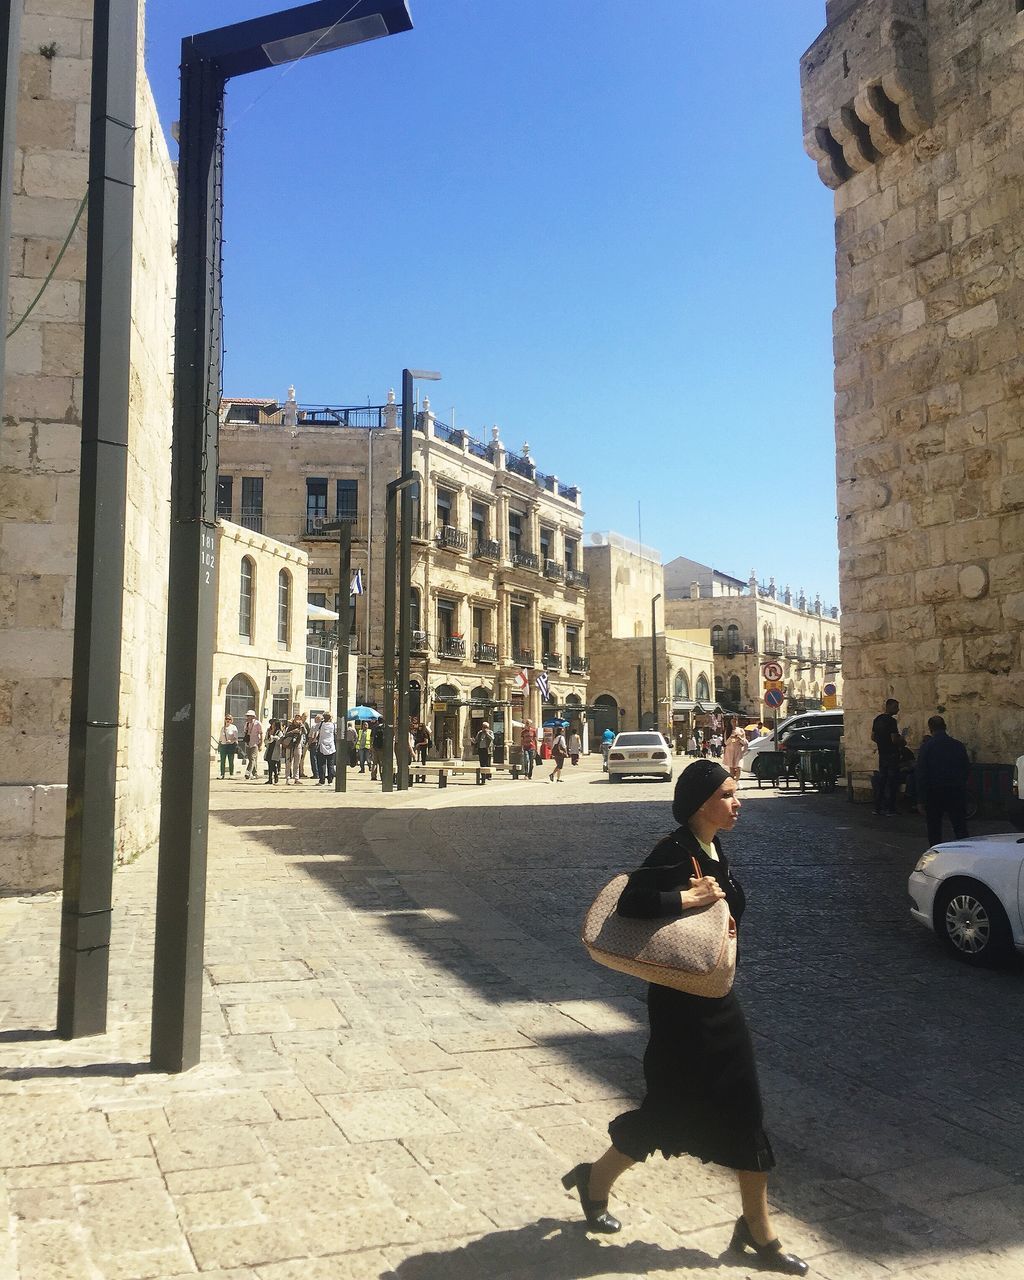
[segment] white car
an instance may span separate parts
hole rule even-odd
[[[671,753],[669,744],[661,732],[649,731],[620,732],[612,742],[609,752],[607,769],[610,783],[618,783],[626,776],[655,776],[666,782],[672,779]]]
[[[935,845],[920,858],[908,881],[912,918],[934,931],[956,957],[972,965],[988,964],[1010,953],[1012,947],[1024,952],[1024,835],[1013,832],[973,837]]]
[[[803,712],[787,718],[778,725],[777,734],[780,740],[785,732],[803,728],[808,728],[818,725],[843,725],[843,709],[828,711]],[[749,745],[740,762],[742,771],[749,773],[754,772],[754,762],[758,754],[764,751],[774,751],[778,749],[775,734],[770,732],[767,736],[754,739]]]

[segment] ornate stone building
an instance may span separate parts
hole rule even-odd
[[[467,751],[480,721],[491,720],[499,747],[512,739],[515,723],[586,705],[588,666],[584,605],[588,578],[582,562],[582,515],[579,490],[539,471],[526,444],[518,454],[505,448],[496,428],[487,444],[437,421],[425,400],[414,430],[413,467],[423,479],[414,503],[411,712],[427,720],[439,750],[448,741],[456,755]],[[383,707],[382,659],[386,486],[400,470],[399,408],[392,395],[385,406],[355,409],[300,409],[292,390],[284,406],[273,400],[228,399],[222,409],[218,514],[309,552],[309,601],[334,608],[339,590],[337,535],[320,529],[325,522],[348,518],[353,524],[353,568],[361,571],[362,594],[356,595],[352,643],[359,656],[355,697]],[[542,672],[549,684],[546,699],[536,681]],[[529,684],[521,692],[516,677],[523,671]]]
[[[941,712],[979,761],[1011,762],[1024,742],[1024,672],[1021,668],[1021,625],[1024,620],[1024,441],[1020,411],[1024,382],[1024,4],[1008,0],[827,0],[825,30],[801,59],[805,146],[835,194],[837,303],[834,313],[838,506],[848,762],[860,768],[871,766],[870,721],[888,695],[901,699],[904,721],[917,736],[931,713]]]

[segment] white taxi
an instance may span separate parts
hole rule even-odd
[[[668,741],[660,732],[652,731],[620,732],[611,744],[608,757],[608,774],[610,782],[617,783],[627,776],[653,776],[667,782],[672,780],[671,750]]]

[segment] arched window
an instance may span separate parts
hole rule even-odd
[[[773,634],[771,626],[766,622],[763,627],[763,649],[766,653],[770,648],[773,642]]]
[[[727,648],[729,653],[736,653],[740,650],[739,629],[738,624],[729,624],[727,631]]]
[[[711,629],[711,641],[714,652],[722,652],[724,647],[724,635],[722,625],[715,623]]]
[[[738,709],[741,698],[741,680],[739,676],[734,674],[730,677],[729,684],[729,694],[730,700],[734,708]]]
[[[689,682],[685,671],[679,670],[675,677],[673,689],[673,695],[676,700],[688,700],[690,696],[689,687]]]
[[[798,657],[803,655],[803,641],[802,632],[798,631],[796,639],[796,651]]]
[[[241,727],[244,723],[247,710],[253,710],[259,713],[258,694],[256,687],[248,677],[239,672],[228,684],[225,696],[225,715],[229,714],[233,717],[235,724]]]
[[[696,688],[696,700],[699,702],[708,702],[711,700],[710,687],[706,675],[702,673],[697,677]]]
[[[286,647],[289,646],[291,625],[290,618],[291,576],[286,570],[280,570],[278,584],[278,612],[277,635],[278,643]]]
[[[724,677],[720,674],[715,674],[715,686],[716,696],[721,694],[724,689]]]
[[[812,663],[816,662],[816,642],[814,637],[812,636],[809,641],[809,656]]]
[[[239,634],[240,638],[251,641],[253,637],[253,609],[256,573],[255,562],[247,556],[242,559],[240,569],[239,612]]]

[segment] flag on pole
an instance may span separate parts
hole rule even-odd
[[[512,677],[512,683],[517,690],[525,692],[528,688],[529,682],[525,672],[521,669]]]
[[[543,700],[547,703],[550,699],[550,687],[549,680],[545,672],[541,671],[536,674],[535,679],[535,685]]]
[[[354,596],[359,595],[363,593],[363,585],[361,568],[357,568],[352,577],[350,585],[350,594]]]

